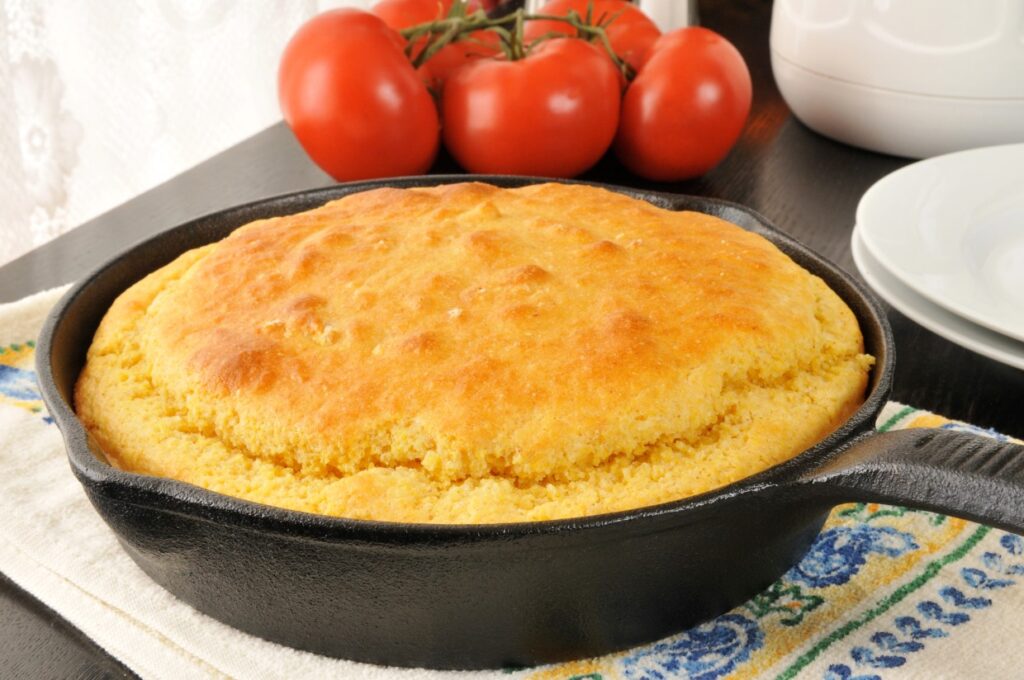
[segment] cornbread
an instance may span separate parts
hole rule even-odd
[[[378,189],[345,197],[308,212],[252,222],[218,243],[191,250],[122,293],[98,328],[75,394],[77,413],[116,467],[173,478],[233,496],[291,509],[351,518],[436,523],[482,523],[554,519],[622,510],[678,499],[721,487],[788,459],[826,435],[861,403],[870,364],[855,317],[835,293],[761,237],[704,213],[670,211],[598,188],[550,183],[513,189],[469,183],[417,189]]]

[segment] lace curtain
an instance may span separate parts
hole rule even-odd
[[[320,11],[336,5],[367,6],[371,0],[287,0],[252,2],[245,0],[145,0],[109,2],[102,0],[0,0],[0,264],[160,183],[279,120],[275,88],[276,67],[283,45],[300,23]]]

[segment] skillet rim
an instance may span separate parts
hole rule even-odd
[[[249,530],[304,537],[324,542],[359,540],[372,543],[501,541],[540,534],[562,534],[655,518],[682,518],[726,500],[756,492],[781,481],[789,480],[820,463],[832,452],[874,428],[874,421],[889,397],[895,361],[894,340],[884,309],[871,291],[849,273],[785,233],[759,213],[743,205],[726,200],[596,182],[503,175],[469,175],[448,174],[390,178],[346,183],[287,193],[221,209],[171,227],[133,243],[91,271],[67,291],[48,314],[37,341],[36,366],[41,395],[62,436],[72,471],[90,494],[98,494],[132,505]],[[595,186],[643,200],[659,199],[658,207],[674,210],[695,209],[703,213],[715,208],[736,212],[750,220],[750,225],[736,225],[765,237],[803,267],[824,280],[856,314],[863,336],[878,334],[867,396],[855,412],[825,438],[780,464],[703,494],[628,510],[552,520],[482,524],[445,524],[398,522],[344,518],[287,509],[229,496],[181,481],[121,470],[100,459],[92,448],[90,437],[54,379],[54,337],[67,321],[67,312],[107,271],[129,260],[148,247],[175,234],[197,230],[212,220],[222,220],[256,210],[287,208],[274,214],[289,214],[287,207],[293,201],[326,201],[373,188],[430,186],[475,180],[509,188],[547,182]],[[149,273],[143,271],[135,281]]]

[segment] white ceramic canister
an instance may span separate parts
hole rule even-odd
[[[794,114],[811,128],[827,136],[859,147],[902,156],[921,158],[974,147],[1024,141],[1024,0],[775,0],[770,39],[772,66],[779,89]]]

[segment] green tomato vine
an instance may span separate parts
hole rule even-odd
[[[595,43],[605,50],[615,65],[629,82],[636,75],[634,69],[616,54],[608,38],[606,28],[619,18],[621,12],[594,18],[593,13],[593,2],[589,2],[586,13],[581,15],[573,9],[565,16],[526,13],[522,8],[508,15],[497,18],[489,18],[482,8],[469,14],[467,0],[455,0],[447,16],[437,20],[420,24],[405,29],[399,32],[407,42],[406,53],[415,68],[420,67],[447,45],[460,40],[477,41],[470,35],[478,31],[491,31],[499,37],[498,44],[504,57],[511,61],[523,59],[542,42],[550,39],[569,37],[562,33],[554,32],[544,34],[527,45],[524,38],[524,28],[527,22],[539,20],[567,23],[576,31],[576,37]],[[426,38],[425,47],[417,54],[415,50],[421,38]]]

